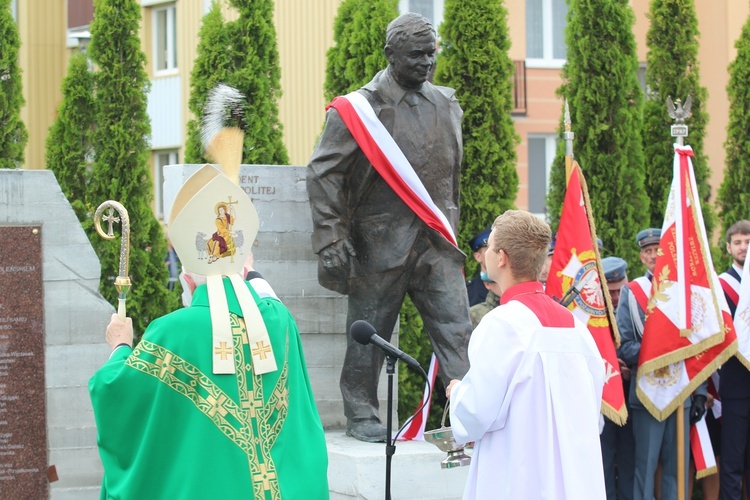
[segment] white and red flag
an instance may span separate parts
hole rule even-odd
[[[637,372],[636,391],[640,400],[656,419],[664,420],[727,359],[737,351],[737,343],[730,313],[711,259],[691,159],[693,153],[691,147],[675,145],[674,174],[666,211],[647,310]]]
[[[608,291],[602,289],[602,283],[606,283],[599,258],[590,206],[587,202],[585,181],[577,162],[573,162],[559,224],[553,257],[546,285],[546,292],[550,297],[561,299],[571,291],[572,299],[567,307],[588,327],[605,363],[605,384],[603,390],[601,412],[616,424],[623,425],[628,420],[622,381],[616,354],[616,344],[619,340]]]

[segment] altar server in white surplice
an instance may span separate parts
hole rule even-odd
[[[597,500],[606,498],[599,437],[600,405],[605,374],[604,363],[586,326],[568,310],[544,294],[543,287],[536,279],[543,266],[551,236],[548,225],[529,212],[509,210],[495,220],[485,258],[490,278],[498,283],[502,292],[500,306],[488,313],[474,331],[469,344],[470,370],[462,380],[453,380],[445,390],[450,399],[451,425],[458,443],[474,442],[474,451],[464,499],[552,499]]]

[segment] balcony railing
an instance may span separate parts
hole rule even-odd
[[[513,92],[514,106],[512,111],[512,115],[525,115],[527,111],[526,84],[526,68],[524,60],[514,60]]]

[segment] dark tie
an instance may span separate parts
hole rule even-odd
[[[419,95],[415,92],[409,92],[405,94],[404,99],[406,102],[412,109],[414,112],[414,108],[418,105],[419,101]],[[417,110],[418,112],[418,107]]]
[[[408,125],[406,134],[417,151],[423,152],[427,146],[425,135],[427,131],[425,130],[426,126],[421,110],[424,105],[431,104],[425,100],[420,103],[420,95],[416,92],[409,92],[404,95],[403,101],[408,105],[411,112],[407,120]]]

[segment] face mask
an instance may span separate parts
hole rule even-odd
[[[481,271],[480,273],[480,277],[483,282],[494,283],[494,281],[488,276],[488,272],[486,271]]]

